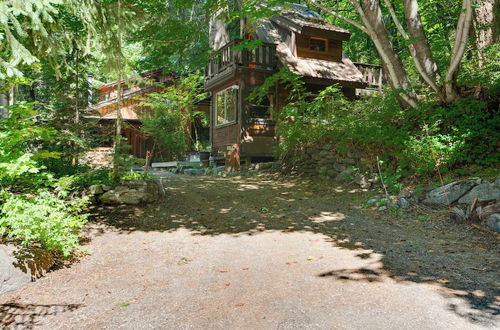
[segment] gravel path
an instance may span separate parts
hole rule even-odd
[[[130,329],[222,329],[469,329],[496,328],[500,309],[498,238],[467,225],[454,225],[445,220],[439,211],[415,208],[405,213],[384,213],[365,209],[361,206],[372,194],[324,184],[273,178],[269,176],[234,178],[176,176],[168,179],[166,200],[156,204],[134,208],[99,208],[88,230],[90,254],[69,267],[51,272],[47,276],[20,289],[0,296],[0,326],[10,328],[73,329],[123,328]]]

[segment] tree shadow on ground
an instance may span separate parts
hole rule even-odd
[[[73,311],[81,307],[81,305],[75,304],[70,304],[66,305],[58,304],[45,305],[37,304],[25,304],[10,303],[6,304],[0,304],[0,328],[14,328],[33,329],[37,324],[38,318],[55,315],[70,311]]]
[[[357,257],[368,260],[374,254],[381,255],[383,267],[377,270],[363,268],[335,270],[316,275],[342,281],[380,281],[388,277],[399,282],[430,283],[440,287],[447,298],[460,298],[467,302],[472,311],[466,312],[460,310],[453,302],[449,302],[449,309],[472,322],[492,326],[500,312],[498,281],[499,268],[498,261],[499,242],[497,238],[466,225],[451,224],[448,220],[439,217],[439,211],[414,209],[407,212],[386,213],[364,210],[359,206],[374,193],[357,191],[325,184],[306,181],[278,181],[266,176],[228,179],[207,177],[173,179],[168,185],[166,199],[158,203],[141,207],[97,207],[92,220],[98,223],[107,225],[125,235],[135,231],[151,231],[170,232],[187,228],[194,235],[257,235],[264,231],[309,232],[324,234],[326,240],[338,247],[360,251]]]

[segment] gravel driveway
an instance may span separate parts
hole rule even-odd
[[[87,232],[89,254],[68,267],[51,272],[47,276],[20,289],[0,296],[0,325],[9,328],[74,329],[122,328],[135,329],[471,329],[495,328],[500,308],[498,238],[467,225],[456,225],[443,218],[441,211],[413,208],[405,213],[386,213],[365,209],[361,206],[373,193],[357,191],[325,184],[263,176],[236,178],[174,176],[168,179],[166,199],[154,205],[132,208],[98,208]]]

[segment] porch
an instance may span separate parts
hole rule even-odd
[[[252,49],[243,48],[244,39],[235,39],[230,42],[218,50],[205,69],[205,88],[208,89],[229,78],[236,76],[236,69],[241,68],[267,72],[273,72],[277,64],[276,55],[276,45],[271,43],[260,43],[256,48]]]

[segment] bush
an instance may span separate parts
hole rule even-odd
[[[486,97],[481,99],[474,96],[463,97],[451,105],[442,106],[432,99],[422,99],[417,109],[404,109],[399,106],[394,92],[390,91],[362,100],[348,102],[337,88],[329,87],[314,96],[304,88],[303,82],[291,73],[280,72],[254,91],[251,97],[256,98],[268,91],[269,86],[278,83],[287,85],[291,91],[289,102],[280,111],[280,120],[278,124],[278,132],[280,136],[280,156],[285,157],[291,154],[298,154],[309,146],[326,142],[335,144],[338,151],[346,151],[352,148],[363,151],[374,159],[376,155],[384,160],[387,169],[399,169],[399,173],[394,170],[390,174],[401,178],[401,174],[433,177],[437,166],[444,172],[457,169],[464,166],[476,165],[486,167],[497,167],[500,163],[500,154],[497,150],[500,139],[500,118],[498,110],[498,100]]]
[[[1,209],[0,222],[0,236],[7,234],[7,237],[21,240],[23,245],[27,245],[38,242],[41,246],[50,250],[59,250],[66,256],[70,255],[74,249],[79,246],[79,240],[78,236],[87,220],[87,215],[81,212],[88,202],[88,198],[83,198],[65,201],[62,194],[57,196],[45,191],[32,198],[25,195],[14,196],[10,196],[3,205]]]

